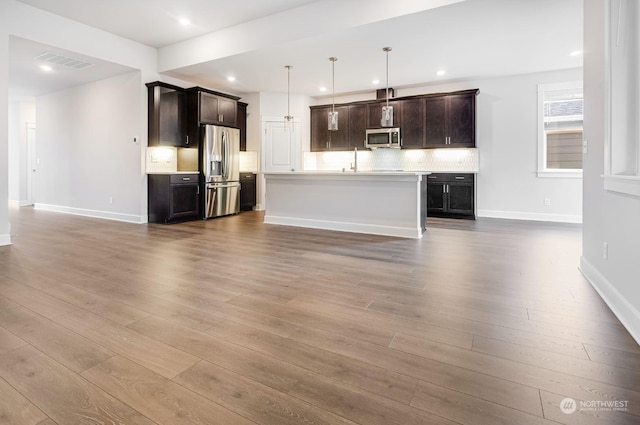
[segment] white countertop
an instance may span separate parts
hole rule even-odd
[[[197,171],[181,171],[161,172],[147,172],[148,175],[153,174],[169,175],[182,174],[197,174],[200,172],[196,170]]]
[[[344,172],[340,171],[301,171],[279,172],[260,172],[256,174],[271,175],[287,175],[318,176],[384,176],[409,176],[426,175],[431,174],[431,172],[425,171],[362,171],[354,172],[349,170]]]

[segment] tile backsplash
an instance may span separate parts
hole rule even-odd
[[[173,147],[148,147],[146,150],[146,169],[147,173],[176,172],[178,159],[177,156],[177,148]]]
[[[148,147],[146,150],[146,173],[160,173],[188,171],[198,172],[198,148],[188,148],[162,147]]]
[[[477,147],[467,149],[418,149],[414,150],[394,149],[363,150],[357,152],[359,171],[390,171],[394,170],[413,171],[452,172],[468,172],[473,173],[478,172],[479,164],[479,157]],[[304,169],[308,171],[336,171],[349,170],[354,162],[354,151],[338,151],[334,152],[304,152]]]
[[[239,158],[239,166],[241,172],[258,172],[258,151],[240,151]]]

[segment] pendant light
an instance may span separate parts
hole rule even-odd
[[[290,73],[292,66],[290,65],[286,65],[285,67],[287,70],[287,114],[288,115],[284,116],[284,119],[285,131],[288,127],[293,126],[293,121],[294,117],[291,115],[290,110]]]
[[[335,63],[338,59],[335,57],[330,57],[329,59],[332,63],[332,94],[333,98],[332,103],[332,110],[328,114],[328,131],[338,131],[338,112],[335,111]]]
[[[389,80],[388,76],[389,72],[389,58],[388,60],[389,52],[393,49],[390,47],[384,47],[383,50],[386,54],[386,105],[382,109],[381,127],[393,127],[393,107],[389,105]]]

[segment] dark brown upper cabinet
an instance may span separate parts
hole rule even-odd
[[[199,98],[199,121],[203,124],[214,124],[235,127],[237,124],[237,100],[232,99],[225,97],[202,91],[198,92]]]
[[[349,106],[349,150],[356,148],[361,149],[365,149],[365,142],[368,117],[368,109],[367,105],[362,104],[360,105],[353,105]]]
[[[475,101],[476,93],[467,93],[463,94],[457,94],[426,98],[426,138],[425,147],[443,147],[447,148],[458,147],[475,147]]]
[[[246,115],[248,104],[243,102],[237,102],[237,126],[240,131],[240,151],[246,151],[246,145],[247,141],[246,132],[247,128]]]
[[[389,101],[389,105],[394,107],[394,127],[399,127],[402,140],[402,147],[410,149],[435,148],[475,147],[476,120],[475,99],[479,89],[473,89],[456,92],[429,94],[398,98]],[[355,148],[364,148],[367,128],[381,128],[382,107],[387,103],[383,100],[376,100],[337,105],[335,110],[339,112],[339,132],[330,132],[327,127],[327,114],[331,109],[331,105],[314,106],[310,108],[311,120],[311,151],[348,150]]]
[[[399,123],[401,139],[403,148],[411,148],[415,149],[424,147],[425,143],[425,99],[408,99],[401,102],[401,113]]]
[[[187,115],[187,100],[185,91],[182,88],[164,83],[157,82],[146,84],[148,92],[148,146],[197,147],[197,140],[191,137],[188,130]]]
[[[349,150],[349,120],[349,106],[336,106],[334,111],[338,112],[338,131],[328,131],[328,114],[332,109],[331,105],[318,107],[312,107],[310,112],[311,132],[311,151],[318,151],[343,150]]]

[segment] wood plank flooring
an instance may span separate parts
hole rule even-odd
[[[430,219],[423,239],[414,240],[266,225],[260,212],[167,226],[130,224],[23,209],[11,210],[13,246],[0,247],[0,424],[35,425],[116,424],[221,424],[225,425],[340,424],[380,425],[433,424],[491,425],[498,424],[640,424],[640,348],[577,269],[581,247],[580,226],[487,219],[472,221]],[[588,402],[619,400],[627,405],[623,411],[579,407],[577,412],[565,415],[559,407],[565,398]]]

